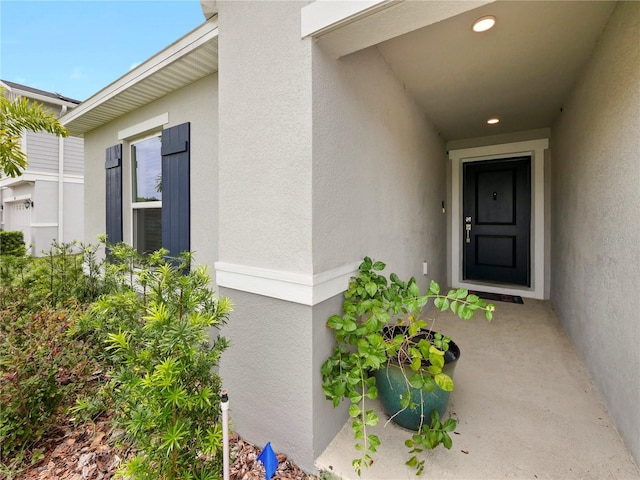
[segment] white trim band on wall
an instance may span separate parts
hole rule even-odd
[[[347,289],[349,280],[358,270],[359,262],[357,262],[314,275],[288,272],[223,262],[216,262],[214,267],[216,272],[216,279],[218,287],[224,287],[311,306],[319,303],[343,292]]]

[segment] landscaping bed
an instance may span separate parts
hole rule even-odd
[[[77,428],[69,421],[55,428],[48,437],[43,439],[37,447],[45,452],[42,460],[13,477],[13,480],[105,480],[113,477],[124,458],[131,453],[127,448],[118,448],[114,446],[121,438],[124,432],[113,428],[107,417],[102,417],[93,424],[86,424]],[[264,467],[256,459],[260,452],[259,447],[241,438],[236,434],[232,434],[229,439],[233,462],[230,466],[230,480],[264,480]],[[306,473],[292,462],[283,453],[277,453],[279,465],[272,479],[317,480],[318,477]]]
[[[230,343],[218,331],[227,321],[233,306],[229,299],[215,295],[205,269],[195,265],[189,251],[167,262],[167,251],[162,250],[143,256],[125,244],[105,244],[110,261],[96,255],[97,248],[74,244],[55,245],[44,258],[0,256],[0,447],[0,480],[28,480],[109,479],[117,475],[128,480],[221,479],[223,466],[222,426],[220,396],[222,380],[216,372],[219,360]],[[264,479],[264,467],[256,460],[262,448],[230,434],[231,480]],[[300,480],[314,479],[288,460],[284,454],[277,454],[279,464],[273,478]]]

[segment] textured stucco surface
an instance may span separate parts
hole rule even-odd
[[[85,219],[84,242],[95,243],[98,235],[105,232],[105,180],[104,165],[106,148],[121,142],[118,138],[119,131],[136,125],[167,112],[169,116],[169,122],[164,128],[191,122],[191,202],[192,210],[191,233],[191,248],[195,253],[195,263],[211,265],[209,273],[214,274],[212,267],[217,258],[217,222],[218,218],[217,173],[217,127],[218,123],[217,100],[217,75],[211,75],[90,132],[85,135]],[[130,150],[125,139],[123,150],[123,205],[124,241],[132,241],[131,208],[131,189]]]
[[[223,1],[218,3],[219,23],[220,118],[225,120],[220,123],[220,261],[300,273],[311,273],[311,40],[300,41],[300,2]]]
[[[231,345],[222,357],[220,371],[224,387],[229,390],[230,406],[230,418],[234,430],[248,440],[263,447],[269,440],[275,450],[285,452],[295,462],[307,470],[313,469],[314,452],[312,444],[314,406],[311,399],[315,371],[312,366],[312,311],[310,307],[221,287],[220,294],[230,297],[235,306],[229,322],[222,331],[224,336],[230,339]]]
[[[344,401],[335,409],[331,401],[327,400],[322,390],[322,376],[320,372],[321,367],[325,360],[332,354],[335,342],[334,332],[325,325],[330,316],[341,311],[343,296],[338,295],[313,307],[312,327],[313,341],[311,346],[312,352],[312,369],[310,373],[312,380],[312,395],[313,415],[312,419],[313,433],[312,441],[314,460],[318,457],[343,426],[347,416],[348,402]]]
[[[640,280],[640,223],[636,220],[640,206],[640,170],[639,165],[640,133],[640,2],[621,2],[613,13],[592,56],[558,120],[552,127],[552,279],[551,299],[558,315],[585,362],[610,413],[637,462],[640,463],[640,325],[636,301]]]
[[[406,92],[374,46],[336,61],[319,48],[314,49],[313,64],[313,199],[313,258],[315,271],[322,271],[362,259],[366,255],[387,262],[392,270],[405,277],[414,276],[426,285],[422,270],[422,261],[429,263],[429,277],[443,282],[445,270],[446,236],[445,216],[441,212],[441,204],[446,194],[446,154],[443,140]]]
[[[219,2],[220,45],[220,165],[220,261],[297,273],[317,274],[358,261],[366,254],[389,262],[391,269],[404,276],[414,275],[425,284],[421,261],[428,260],[431,278],[443,279],[445,266],[445,224],[440,205],[445,196],[446,156],[443,142],[374,48],[335,61],[309,40],[300,40],[300,2]],[[224,288],[238,306],[226,331],[235,344],[222,362],[221,375],[230,389],[243,389],[244,398],[232,407],[238,432],[259,444],[269,441],[305,467],[313,470],[313,462],[343,424],[346,417],[344,408],[335,410],[322,394],[320,367],[332,349],[333,339],[325,325],[328,316],[341,310],[341,295],[310,308]],[[269,364],[269,369],[256,373],[256,364]]]
[[[311,229],[311,127],[311,40],[300,40],[300,2],[242,2],[219,2],[219,100],[221,121],[219,135],[220,261],[299,274],[312,274]],[[239,434],[258,444],[272,443],[274,449],[283,452],[305,469],[313,470],[313,462],[320,450],[315,432],[315,403],[322,393],[319,384],[320,366],[314,356],[317,330],[313,308],[222,287],[220,292],[231,297],[237,307],[224,333],[232,339],[232,346],[222,359],[220,372],[226,388],[230,391],[232,421]],[[341,426],[336,422],[330,436]]]

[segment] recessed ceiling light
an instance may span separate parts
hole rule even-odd
[[[487,124],[491,125],[495,125],[499,123],[500,121],[500,119],[498,118],[491,118],[487,120]]]
[[[480,18],[479,18],[474,22],[472,27],[473,31],[478,32],[482,32],[486,31],[490,29],[494,26],[496,22],[496,18],[493,16],[485,16]]]

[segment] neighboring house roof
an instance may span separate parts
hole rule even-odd
[[[207,21],[104,88],[83,102],[75,109],[61,118],[61,122],[67,129],[71,135],[80,136],[114,119],[141,107],[215,72],[218,70],[218,29],[217,18]]]
[[[63,105],[71,106],[75,106],[81,103],[80,101],[62,95],[56,92],[54,93],[38,89],[13,82],[5,80],[0,80],[0,85],[4,87],[8,91],[17,95],[18,95],[36,100]]]

